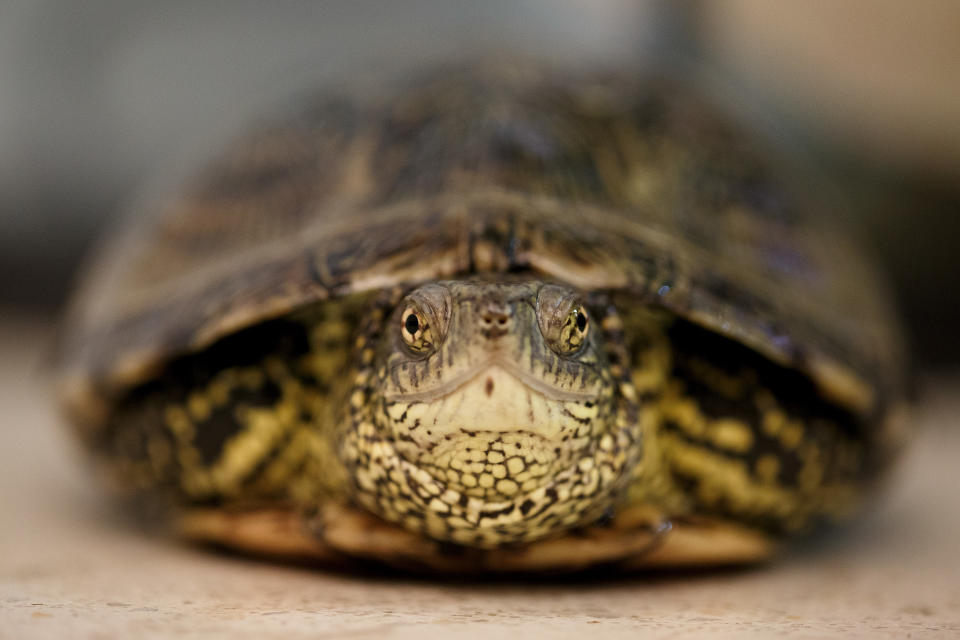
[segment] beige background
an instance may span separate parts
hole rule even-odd
[[[957,461],[960,456],[960,430],[953,424],[960,409],[960,380],[932,379],[916,416],[922,433],[894,476],[892,489],[860,523],[829,538],[807,543],[768,567],[717,573],[623,577],[599,576],[591,580],[555,578],[525,583],[414,580],[404,576],[356,575],[272,564],[205,551],[128,530],[99,499],[51,406],[43,370],[51,328],[41,320],[6,315],[0,325],[0,404],[3,408],[0,454],[0,638],[228,637],[245,638],[485,638],[507,633],[529,640],[541,637],[703,637],[738,638],[852,636],[879,638],[960,636],[960,512],[957,508]]]
[[[858,0],[798,2],[768,2],[764,0],[726,0],[698,2],[697,24],[705,59],[731,73],[776,104],[776,109],[838,146],[844,146],[864,163],[897,168],[932,179],[941,179],[955,186],[960,174],[960,55],[960,4],[952,0],[924,0],[915,3],[898,0]]]

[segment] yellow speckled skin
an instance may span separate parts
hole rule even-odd
[[[351,417],[340,447],[361,504],[389,520],[432,537],[475,546],[492,546],[530,541],[593,521],[618,501],[642,449],[636,416],[636,399],[622,367],[611,365],[601,324],[594,329],[576,293],[563,287],[535,282],[514,283],[473,281],[432,284],[417,289],[403,300],[378,333],[369,367],[360,367],[351,399]],[[411,336],[401,324],[405,313],[419,317],[419,332]],[[430,345],[418,345],[424,330],[433,336]]]
[[[753,561],[770,553],[769,539],[850,514],[902,444],[903,358],[896,325],[879,282],[855,248],[807,210],[748,136],[707,105],[664,84],[615,75],[564,75],[530,67],[482,66],[438,73],[382,94],[327,99],[265,126],[235,144],[175,198],[154,203],[154,215],[116,240],[94,264],[68,317],[61,353],[61,390],[65,409],[112,484],[146,510],[171,513],[187,535],[255,550],[322,554],[333,552],[447,568],[538,569],[650,557],[661,565]]]
[[[637,479],[630,488],[631,500],[665,503],[668,512],[719,514],[780,532],[803,531],[820,519],[839,520],[851,514],[861,498],[866,477],[871,473],[864,458],[865,452],[857,439],[857,417],[824,401],[806,378],[775,367],[736,344],[730,343],[655,311],[636,309],[628,319],[633,351],[639,358],[631,375],[639,394],[649,401],[642,404],[640,421],[646,425],[647,455],[636,469]]]

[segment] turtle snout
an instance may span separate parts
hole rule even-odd
[[[495,339],[509,332],[513,318],[513,311],[510,306],[499,302],[488,302],[481,307],[479,315],[479,323],[481,332],[487,339]]]

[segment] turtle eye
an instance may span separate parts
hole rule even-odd
[[[407,306],[402,313],[400,320],[401,325],[400,330],[401,336],[408,347],[415,352],[423,352],[429,350],[433,345],[433,333],[426,317],[422,310],[414,306]]]
[[[578,305],[569,311],[561,327],[558,345],[564,353],[571,353],[580,349],[587,336],[589,329],[589,318],[586,310],[582,305]]]
[[[541,289],[538,299],[538,315],[542,334],[552,349],[562,355],[571,355],[579,351],[586,341],[590,327],[589,315],[586,309],[578,300],[575,294],[565,288],[554,285],[548,285]]]
[[[443,341],[450,318],[452,306],[449,291],[446,286],[432,282],[415,290],[399,305],[400,314],[392,316],[399,325],[398,329],[404,345],[408,351],[414,354],[424,354],[438,348]]]

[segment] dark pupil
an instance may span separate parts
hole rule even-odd
[[[585,330],[587,323],[587,319],[585,314],[581,312],[578,312],[577,317],[576,324],[579,331],[582,332]]]
[[[412,313],[408,315],[405,321],[405,328],[409,334],[414,335],[419,329],[419,321],[416,314]]]

